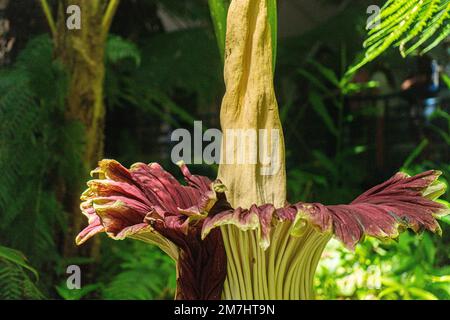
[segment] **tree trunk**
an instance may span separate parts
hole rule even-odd
[[[108,12],[110,8],[106,9],[106,1],[98,0],[67,0],[59,2],[58,15],[54,37],[55,45],[55,58],[62,62],[68,72],[70,79],[66,103],[65,119],[69,121],[78,121],[83,124],[85,133],[84,140],[84,147],[81,166],[86,175],[96,166],[98,161],[103,157],[104,138],[105,108],[103,97],[103,86],[105,71],[104,60],[105,44],[110,22],[105,24],[105,10],[112,18],[113,12]],[[69,227],[65,239],[64,254],[67,258],[79,254],[74,242],[77,233],[81,230],[83,218],[80,212],[79,206],[80,202],[79,198],[83,188],[82,182],[86,177],[81,177],[76,181],[63,181],[62,186],[63,202],[65,209],[69,214]],[[65,22],[70,15],[66,13],[68,5],[77,5],[81,10],[81,30],[69,30]],[[99,245],[94,243],[89,249],[91,257],[97,256]],[[111,9],[115,11],[117,5]]]

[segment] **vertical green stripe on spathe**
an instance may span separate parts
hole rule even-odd
[[[224,62],[225,41],[226,37],[226,33],[227,17],[228,9],[230,2],[229,0],[208,0],[210,12],[214,28],[216,38],[220,54],[223,62]],[[268,18],[270,26],[271,32],[272,47],[273,55],[273,72],[275,73],[276,60],[277,56],[277,43],[278,29],[277,6],[277,0],[267,0],[268,12]]]
[[[276,62],[277,54],[277,42],[278,30],[277,23],[278,25],[277,10],[277,0],[267,0],[268,10],[268,18],[271,30],[272,47],[273,55],[273,73],[275,73]]]
[[[226,24],[229,1],[227,0],[208,0],[210,11],[211,16],[214,28],[220,54],[223,62],[224,62],[225,39],[226,31]]]

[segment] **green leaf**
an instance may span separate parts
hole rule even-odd
[[[429,234],[424,234],[423,238],[422,239],[421,244],[423,247],[426,258],[428,262],[432,265],[435,261],[436,251],[437,251],[436,247],[431,238]]]
[[[340,81],[335,73],[332,69],[328,68],[321,64],[313,60],[309,60],[308,62],[316,68],[325,78],[337,88],[341,88],[341,85]]]
[[[446,216],[441,217],[440,216],[439,221],[441,221],[449,225],[450,225],[450,215],[446,215]],[[443,202],[440,202],[444,200],[442,200],[438,201],[441,203]],[[447,205],[450,209],[450,205],[449,207],[447,202]]]
[[[315,112],[319,115],[326,126],[331,133],[336,136],[338,135],[338,130],[335,125],[329,113],[320,96],[314,91],[313,91],[309,94],[308,98]]]
[[[138,67],[141,63],[141,56],[139,50],[135,44],[122,38],[122,37],[115,35],[109,35],[106,45],[106,49],[105,53],[107,61],[113,63],[117,63],[125,59],[131,59]]]
[[[421,154],[428,144],[429,143],[428,139],[423,139],[419,145],[414,149],[408,157],[403,164],[402,168],[403,168],[407,169],[417,157]]]
[[[399,290],[398,289],[397,287],[390,287],[388,288],[383,290],[378,294],[378,298],[381,299],[385,297],[390,295],[390,294],[394,293]]]
[[[29,265],[26,257],[20,251],[1,246],[0,247],[0,258],[2,258],[12,262],[32,272],[36,278],[37,280],[39,277],[37,270]]]
[[[448,89],[450,89],[450,77],[447,75],[446,74],[442,74],[442,78]]]
[[[66,285],[66,283],[56,287],[56,289],[58,293],[63,299],[68,300],[79,300],[81,299],[88,294],[100,288],[102,286],[99,284],[92,284],[86,285],[82,287],[79,289],[68,289]]]
[[[210,12],[214,27],[216,38],[222,61],[224,61],[225,46],[226,38],[227,14],[229,4],[229,0],[208,0]]]
[[[435,295],[430,292],[427,291],[419,288],[413,287],[408,288],[408,290],[412,295],[420,299],[425,300],[439,300]]]
[[[448,145],[450,145],[450,134],[446,132],[440,128],[436,126],[432,125],[431,128],[433,131],[437,132]]]
[[[444,276],[433,276],[431,279],[432,282],[435,283],[450,283],[450,275],[446,275]]]
[[[312,153],[314,157],[323,167],[335,177],[338,177],[339,174],[337,169],[335,163],[323,153],[321,151],[317,150],[313,150]]]
[[[314,75],[308,71],[304,69],[299,69],[298,71],[300,75],[301,75],[307,79],[307,80],[313,84],[324,93],[327,93],[329,90],[321,80],[320,80]]]

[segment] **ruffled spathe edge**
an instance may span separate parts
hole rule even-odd
[[[325,205],[318,203],[305,203],[301,202],[276,209],[270,204],[259,206],[253,205],[249,210],[240,208],[228,210],[207,218],[203,226],[202,237],[206,237],[209,232],[216,227],[227,225],[233,225],[244,231],[259,229],[260,245],[264,250],[270,246],[270,233],[273,226],[278,221],[288,221],[292,222],[290,234],[294,236],[301,236],[309,223],[317,230],[322,233],[332,234],[344,243],[347,248],[352,249],[367,236],[373,237],[384,240],[397,238],[402,231],[410,229],[417,233],[426,230],[440,234],[441,230],[436,218],[449,214],[450,210],[445,204],[437,202],[436,199],[445,192],[446,185],[437,180],[442,172],[436,171],[428,171],[411,177],[404,173],[398,173],[385,182],[370,189],[362,194],[349,204],[345,205]]]

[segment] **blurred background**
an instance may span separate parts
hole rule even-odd
[[[177,128],[193,130],[193,120],[202,120],[204,128],[219,128],[219,109],[224,90],[222,64],[207,3],[202,0],[129,0],[120,2],[104,41],[99,40],[94,16],[86,32],[90,43],[78,42],[60,30],[63,13],[58,7],[63,1],[48,1],[56,22],[52,31],[38,0],[0,0],[0,299],[173,299],[175,287],[175,270],[173,262],[156,248],[131,240],[113,241],[102,235],[83,248],[75,248],[74,235],[87,223],[77,208],[80,191],[93,167],[92,159],[113,158],[128,166],[135,162],[159,162],[175,175],[179,172],[170,159],[170,133]],[[365,190],[401,170],[411,174],[430,169],[441,169],[444,181],[450,179],[450,44],[448,39],[424,56],[401,57],[397,50],[390,50],[358,71],[352,79],[342,80],[347,68],[362,56],[368,5],[381,4],[385,1],[325,0],[279,0],[278,5],[279,33],[275,83],[286,140],[289,199],[331,204],[348,202]],[[406,232],[393,244],[369,239],[352,253],[333,240],[328,245],[315,277],[318,299],[450,299],[450,219],[442,219],[443,236],[424,234],[416,236]],[[91,119],[80,118],[74,112],[73,101],[81,105],[99,104],[105,111],[100,122],[90,131]],[[68,265],[79,265],[83,271],[81,290],[69,290],[66,285]],[[193,172],[215,177],[217,167],[195,164]],[[83,76],[97,81],[84,83]],[[448,191],[442,198],[450,199]],[[86,156],[86,148],[93,151]]]

